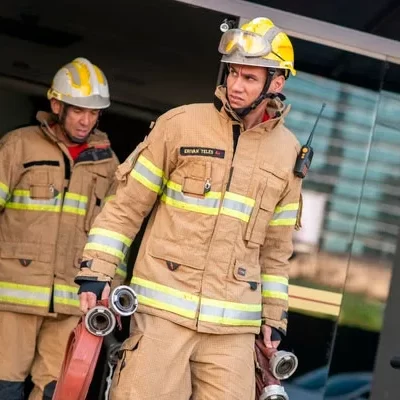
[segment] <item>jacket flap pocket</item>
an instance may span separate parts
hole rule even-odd
[[[195,249],[192,246],[190,247],[183,246],[182,244],[173,243],[159,238],[155,239],[149,240],[148,252],[152,257],[160,259],[166,262],[172,262],[177,264],[178,266],[183,265],[196,269],[203,270],[204,268],[204,261],[205,259],[204,254],[197,254]]]
[[[182,187],[182,192],[186,194],[193,194],[201,196],[204,196],[205,192],[205,181],[203,178],[202,180],[194,178],[189,177],[185,177],[184,180]]]
[[[30,198],[35,199],[39,199],[48,200],[54,198],[56,193],[54,187],[48,184],[35,184],[37,185],[32,185],[31,184],[29,194],[30,192]]]
[[[236,260],[234,267],[234,276],[237,280],[241,281],[250,282],[260,283],[261,281],[261,270],[259,265],[249,265],[246,263]]]
[[[278,178],[282,180],[287,180],[288,178],[288,172],[280,169],[278,168],[274,165],[272,165],[266,162],[262,162],[260,165],[260,169],[261,169],[268,172]]]
[[[0,254],[1,258],[16,259],[38,260],[38,244],[14,243],[2,243],[0,247]]]

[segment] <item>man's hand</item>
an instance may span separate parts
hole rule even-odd
[[[266,325],[262,325],[261,328],[261,333],[262,331],[264,345],[268,348],[275,348],[275,349],[279,346],[280,342],[280,340],[278,340],[272,341],[271,338],[272,333],[272,329],[270,326]]]
[[[92,308],[96,306],[97,302],[97,299],[98,295],[92,291],[85,291],[83,285],[81,285],[80,293],[79,296],[80,306],[80,310],[85,314]],[[108,299],[108,298],[110,294],[110,286],[108,283],[104,282],[105,283],[104,288],[101,293],[101,300]],[[95,283],[99,283],[101,282],[97,282]]]

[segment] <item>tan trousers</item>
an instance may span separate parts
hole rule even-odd
[[[35,386],[28,400],[42,400],[45,386],[51,382],[57,380],[60,372],[69,335],[79,321],[79,317],[73,316],[60,315],[56,318],[41,317],[33,315],[13,313],[0,311],[0,380],[14,382],[23,382],[30,373]]]
[[[190,400],[254,400],[255,396],[254,347],[255,334],[242,334],[220,335],[200,333],[183,327],[158,317],[136,313],[134,319],[130,338],[125,341],[121,348],[120,359],[114,375],[111,392],[111,400]]]

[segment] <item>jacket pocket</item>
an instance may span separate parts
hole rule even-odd
[[[261,245],[264,244],[269,223],[273,216],[275,208],[279,202],[286,185],[286,173],[282,171],[273,168],[265,164],[260,167],[264,172],[266,179],[257,192],[255,205],[252,212],[245,235],[245,239],[250,242]]]
[[[194,269],[203,270],[205,266],[204,259],[205,261],[205,254],[199,254],[197,249],[193,246],[185,246],[181,244],[171,242],[158,238],[153,238],[149,241],[148,250],[148,254],[153,257],[164,261],[169,269],[174,270],[178,269],[182,265],[190,267]]]
[[[85,221],[85,231],[88,233],[95,219],[100,212],[105,198],[108,190],[110,186],[110,182],[108,178],[98,175],[93,175],[89,194],[88,205]]]
[[[212,181],[211,172],[211,162],[205,162],[203,163],[192,163],[188,165],[183,178],[182,189],[183,194],[196,197],[204,197],[205,194],[211,190]]]
[[[239,261],[241,260],[236,260],[234,266],[233,271],[233,275],[236,280],[251,283],[253,282],[258,285],[261,281],[261,271],[259,265],[251,265],[247,262]]]
[[[139,332],[136,332],[123,342],[118,352],[118,357],[119,361],[116,369],[114,374],[114,378],[117,382],[117,386],[122,378],[128,384],[129,379],[133,376],[135,369],[141,367],[138,364],[139,349],[141,340],[143,337],[143,333]]]

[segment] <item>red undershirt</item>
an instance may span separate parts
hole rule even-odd
[[[68,150],[71,156],[74,161],[77,159],[81,152],[82,152],[88,148],[88,144],[86,143],[84,143],[76,146],[72,146],[68,147]]]
[[[270,119],[269,115],[265,112],[263,117],[262,122],[265,122],[269,120]]]

